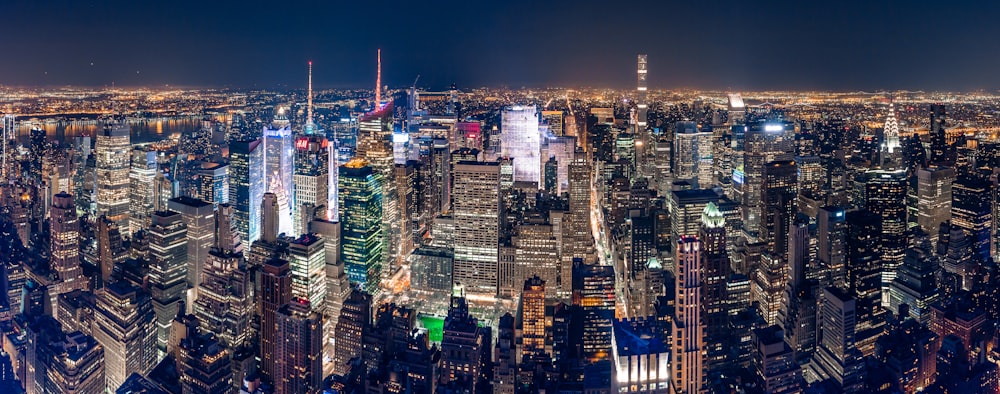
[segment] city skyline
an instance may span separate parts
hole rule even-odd
[[[0,5],[0,14],[19,16],[8,20],[5,28],[13,33],[5,43],[8,53],[32,53],[0,65],[0,84],[11,86],[185,86],[251,88],[298,88],[301,63],[315,60],[318,87],[372,87],[376,49],[384,49],[385,85],[407,87],[420,74],[420,85],[433,89],[496,86],[625,88],[634,85],[625,73],[635,65],[629,60],[636,52],[649,54],[650,89],[694,88],[748,90],[867,90],[890,89],[963,91],[1000,88],[1000,81],[991,70],[1000,60],[997,41],[973,39],[1000,35],[1000,29],[987,18],[1000,11],[1000,4],[981,0],[943,6],[932,1],[830,4],[802,4],[788,0],[763,4],[736,3],[638,2],[611,5],[588,1],[569,5],[552,2],[491,4],[380,2],[376,5],[290,3],[281,7],[237,4],[232,2],[149,4],[110,0],[91,4],[12,1]]]

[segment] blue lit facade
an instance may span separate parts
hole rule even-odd
[[[236,212],[234,220],[239,236],[249,244],[255,241],[260,237],[261,214],[260,202],[262,201],[265,188],[264,169],[264,149],[260,139],[245,141],[235,141],[230,143],[230,202],[234,207]]]
[[[341,257],[344,262],[349,280],[352,284],[361,285],[366,292],[375,296],[380,292],[379,283],[382,273],[382,264],[384,244],[384,235],[382,229],[382,187],[379,178],[373,171],[372,167],[362,160],[357,159],[339,167],[339,188],[341,228]]]

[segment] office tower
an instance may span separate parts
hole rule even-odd
[[[505,107],[501,115],[501,129],[500,138],[501,156],[515,158],[514,180],[521,182],[533,182],[537,185],[541,184],[540,174],[541,168],[540,152],[541,148],[541,138],[538,126],[538,117],[536,107],[532,105],[530,106],[514,105],[516,106]]]
[[[156,152],[137,149],[132,151],[131,166],[129,174],[129,220],[130,232],[134,234],[149,226],[150,216],[154,210],[154,189],[150,186],[154,180],[157,170]]]
[[[291,290],[293,299],[306,300],[316,311],[322,311],[326,294],[326,282],[325,259],[326,253],[323,239],[312,234],[305,234],[295,240],[288,243],[289,258],[292,280]]]
[[[894,106],[890,102],[889,111],[883,129],[883,140],[880,147],[880,167],[887,170],[905,169],[902,158],[903,154],[899,136],[899,125],[895,115]]]
[[[250,245],[259,238],[260,214],[260,202],[265,191],[264,162],[264,151],[260,139],[244,141],[230,141],[230,161],[229,168],[230,192],[229,201],[236,209],[236,223],[240,238]]]
[[[542,189],[552,194],[557,194],[558,178],[558,163],[554,157],[550,157],[549,160],[544,163],[543,180],[543,185]]]
[[[188,289],[197,289],[200,282],[204,264],[208,257],[209,252],[214,242],[215,226],[215,217],[213,204],[201,200],[183,196],[168,200],[168,210],[180,213],[187,229],[187,268],[186,272]],[[241,231],[239,226],[243,225],[241,214],[239,210],[238,205],[234,204],[237,208],[236,216],[237,230]],[[188,303],[189,309],[192,304]]]
[[[277,311],[275,320],[277,328],[275,342],[282,345],[276,347],[275,354],[276,368],[275,382],[276,394],[287,394],[317,392],[322,389],[323,374],[322,369],[322,318],[306,299],[293,299],[293,301],[283,306]]]
[[[676,385],[673,375],[671,359],[674,355],[670,353],[672,346],[659,331],[652,319],[640,318],[642,319],[616,320],[614,324],[613,373],[611,392],[626,393],[641,393],[660,394],[684,392],[683,387]]]
[[[226,346],[235,351],[250,345],[252,316],[254,310],[253,299],[254,295],[253,273],[247,269],[242,252],[234,249],[229,237],[230,244],[223,246],[227,239],[219,237],[218,245],[210,251],[201,275],[202,279],[198,288],[198,296],[193,305],[194,313],[200,323],[201,328],[216,335]],[[227,212],[221,205],[217,216],[224,216]],[[224,225],[229,224],[222,220],[218,220]],[[225,230],[219,232],[225,234]]]
[[[546,317],[545,312],[546,282],[536,276],[524,281],[518,313],[521,336],[519,359],[541,357],[547,353],[545,343],[546,337]]]
[[[990,232],[993,219],[991,206],[992,186],[988,181],[968,176],[962,176],[957,179],[953,185],[953,198],[951,208],[951,225],[963,230],[970,243],[975,261],[986,262],[992,261],[990,253],[991,247],[991,239]]]
[[[951,207],[953,195],[953,185],[956,175],[955,169],[947,167],[932,167],[930,168],[921,168],[916,171],[917,179],[917,208],[918,216],[917,221],[922,231],[930,236],[932,242],[937,242],[940,224],[951,219]]]
[[[924,245],[917,245],[906,250],[905,257],[889,290],[890,298],[889,310],[899,318],[912,318],[925,326],[930,320],[930,306],[937,301],[939,294],[936,276],[939,267],[939,263],[928,240]]]
[[[580,259],[574,259],[573,282],[573,304],[581,309],[583,325],[582,348],[581,356],[586,362],[593,363],[605,360],[610,360],[612,351],[612,332],[615,315],[615,306],[616,302],[614,270],[612,266],[606,266],[586,264]]]
[[[572,161],[568,166],[569,213],[565,219],[566,223],[564,233],[572,238],[572,242],[568,242],[568,247],[564,246],[564,253],[573,258],[581,258],[594,260],[594,238],[591,227],[591,205],[592,191],[591,187],[592,175],[590,163],[583,157]]]
[[[179,341],[176,366],[182,393],[189,393],[208,394],[232,392],[233,388],[233,381],[232,350],[211,333],[202,333],[195,327],[188,327],[189,332]]]
[[[126,257],[126,252],[123,246],[122,235],[117,224],[109,219],[105,216],[100,216],[97,220],[97,238],[98,256],[101,275],[101,285],[112,277],[115,265],[124,261]]]
[[[129,235],[129,178],[131,150],[129,125],[107,125],[97,133],[94,152],[96,159],[96,204],[98,216],[105,216],[116,224],[125,237]]]
[[[520,283],[536,275],[549,285],[549,297],[564,299],[568,298],[571,283],[566,281],[563,287],[561,280],[561,261],[559,253],[559,241],[554,233],[552,225],[545,223],[527,223],[517,226],[516,233],[512,240],[515,251],[515,258],[516,272],[514,282]]]
[[[2,159],[0,159],[0,178],[5,182],[13,176],[14,170],[13,160],[11,159],[14,155],[15,145],[13,141],[17,136],[15,115],[9,114],[5,114],[2,118],[2,124],[0,124],[0,129],[2,129],[2,133],[0,133],[0,154],[2,154]]]
[[[67,394],[103,392],[105,387],[104,354],[102,346],[96,342],[94,338],[77,331],[64,334],[55,326],[41,330],[34,345],[35,351],[30,355],[25,355],[28,362],[26,368],[31,369],[34,375],[33,381],[26,381],[25,385],[28,393]]]
[[[763,207],[762,226],[759,235],[760,241],[767,242],[771,252],[777,258],[784,260],[787,254],[787,235],[792,220],[796,212],[797,192],[797,169],[794,161],[790,160],[778,161],[768,162],[764,167],[762,197]]]
[[[400,199],[395,173],[395,162],[392,143],[393,127],[391,112],[386,110],[370,114],[361,121],[359,125],[358,147],[356,157],[365,160],[379,180],[381,189],[382,238],[383,245],[382,252],[383,263],[380,271],[383,278],[387,279],[398,270],[401,260],[405,254],[401,249],[402,232],[403,228],[402,223],[405,218],[401,216]]]
[[[55,195],[49,218],[50,234],[50,267],[58,276],[60,283],[53,291],[53,300],[56,295],[78,289],[87,289],[87,280],[83,275],[80,265],[80,224],[76,214],[76,208],[74,204],[72,195],[65,193],[60,193]],[[59,319],[58,314],[54,312],[53,317]]]
[[[418,209],[419,202],[418,197],[418,191],[419,187],[416,168],[418,162],[410,159],[401,164],[396,164],[394,168],[394,181],[397,189],[398,203],[399,235],[398,240],[400,258],[405,259],[413,251],[415,242],[419,245],[421,233],[414,231],[419,227],[420,213]]]
[[[454,252],[452,248],[426,245],[415,250],[410,256],[411,288],[420,291],[430,293],[432,297],[449,296],[452,291],[452,269],[454,258]]]
[[[896,271],[903,261],[904,252],[907,244],[906,211],[907,180],[905,171],[901,170],[893,171],[875,170],[868,172],[868,180],[865,187],[865,205],[867,209],[881,218],[881,228],[882,236],[879,246],[881,253],[882,267],[881,271],[882,293],[882,307],[889,307],[888,287],[896,275]]]
[[[743,164],[741,188],[744,217],[744,228],[752,240],[756,240],[762,231],[764,210],[763,201],[760,197],[764,191],[764,169],[767,163],[776,161],[791,160],[794,154],[794,124],[789,122],[771,121],[758,121],[748,125],[744,137],[744,143]]]
[[[351,283],[360,284],[366,292],[377,298],[381,292],[380,284],[382,278],[383,260],[385,244],[383,223],[382,184],[378,174],[364,160],[354,159],[339,168],[339,189],[341,229],[341,257]]]
[[[346,375],[350,370],[350,360],[361,355],[362,351],[362,334],[371,328],[372,300],[371,295],[355,289],[344,303],[341,312],[335,331],[335,347],[334,368],[335,374]]]
[[[773,325],[768,327],[759,329],[753,331],[755,346],[753,361],[754,369],[757,375],[764,383],[762,389],[769,393],[781,394],[802,393],[801,381],[801,370],[795,359],[795,353],[789,344],[785,342],[781,327]]]
[[[276,117],[276,122],[264,127],[263,131],[264,167],[265,191],[276,194],[281,193],[285,196],[284,206],[278,207],[282,215],[279,218],[279,233],[284,232],[291,235],[292,223],[290,199],[293,195],[294,186],[293,181],[295,150],[291,128],[286,124],[281,124]],[[284,109],[281,108],[278,117],[285,118]]]
[[[858,349],[866,356],[873,354],[875,340],[884,333],[885,327],[884,310],[881,306],[882,276],[883,265],[881,259],[880,247],[882,233],[880,216],[868,210],[847,212],[847,242],[848,248],[846,258],[847,285],[848,293],[856,301],[857,313],[856,341]]]
[[[677,241],[675,252],[675,307],[671,332],[672,356],[675,362],[671,364],[671,380],[674,393],[700,393],[704,391],[706,384],[704,352],[705,344],[705,322],[702,318],[702,246],[702,242],[692,236],[682,236]]]
[[[489,335],[489,328],[480,326],[477,319],[469,314],[469,308],[464,297],[452,297],[447,316],[444,321],[443,336],[441,347],[441,374],[447,381],[471,392],[475,392],[483,366],[483,353],[491,345]]]
[[[187,229],[181,214],[171,211],[158,211],[151,216],[151,224],[148,231],[149,243],[149,286],[154,312],[156,317],[158,361],[166,355],[171,323],[178,314],[178,310],[185,299],[188,272]]]
[[[157,328],[155,312],[148,293],[123,281],[109,283],[103,290],[99,291],[93,331],[96,339],[105,348],[105,364],[106,386],[108,390],[114,391],[127,379],[128,375],[135,372],[146,374],[157,364]]]
[[[846,284],[846,237],[847,233],[846,210],[840,207],[827,206],[819,209],[819,214],[817,218],[818,259],[821,267],[826,273],[824,283],[843,288]]]
[[[637,161],[636,144],[636,135],[629,133],[619,133],[614,141],[614,158],[617,164],[622,167],[623,176],[631,179],[635,173]]]
[[[690,182],[697,188],[709,188],[715,183],[712,166],[714,160],[712,151],[714,137],[712,132],[700,130],[699,126],[696,122],[688,121],[680,121],[675,124],[673,153],[674,161],[671,166],[675,180],[686,180]]]
[[[944,104],[932,104],[930,107],[930,150],[929,163],[933,166],[937,166],[941,167],[954,165],[957,158],[955,147],[948,143],[945,129],[946,123],[946,112]]]
[[[841,391],[847,393],[861,392],[863,370],[862,355],[856,347],[855,339],[857,319],[856,300],[838,288],[830,287],[824,289],[822,308],[819,316],[821,320],[820,339],[814,364],[819,375],[824,378],[833,380]]]
[[[690,189],[688,190],[678,190],[671,192],[668,202],[668,210],[670,213],[670,224],[672,228],[671,232],[675,239],[685,235],[692,236],[698,236],[702,225],[702,217],[705,210],[709,203],[714,203],[717,207],[720,202],[720,196],[714,191],[710,189]]]
[[[455,179],[453,189],[455,205],[453,210],[455,226],[454,237],[455,260],[453,272],[454,284],[463,286],[468,294],[494,296],[497,292],[497,272],[499,248],[500,166],[498,162],[461,162],[454,166]]]
[[[268,259],[260,270],[260,290],[257,303],[260,322],[260,349],[261,371],[274,382],[281,376],[276,368],[276,347],[283,344],[276,342],[277,334],[277,323],[276,318],[278,309],[291,301],[291,274],[288,261],[277,259]]]
[[[564,136],[565,134],[564,126],[565,120],[565,115],[563,111],[559,110],[541,110],[541,119],[549,128],[549,130],[553,136]]]
[[[637,124],[639,131],[643,131],[646,127],[647,119],[647,54],[639,54],[637,58],[637,105],[638,113],[637,117],[638,121]]]
[[[497,339],[494,350],[494,354],[495,360],[492,386],[493,385],[493,394],[514,394],[517,376],[516,360],[517,356],[516,350],[515,319],[510,313],[506,313],[499,318],[499,322],[497,328]]]
[[[723,342],[729,333],[726,329],[727,321],[727,301],[725,291],[726,282],[730,275],[730,263],[727,252],[726,239],[725,218],[714,202],[709,202],[703,211],[701,229],[698,236],[701,241],[700,265],[703,270],[703,290],[701,302],[703,309],[705,325],[705,342],[708,369],[713,370],[725,361],[725,351]]]
[[[261,240],[268,242],[276,242],[280,230],[280,220],[279,216],[280,208],[277,197],[274,193],[268,192],[263,195],[261,210]]]
[[[794,160],[798,171],[798,190],[800,194],[817,195],[825,185],[827,176],[826,171],[823,166],[820,157],[816,156],[796,156]]]
[[[228,203],[230,195],[229,186],[229,174],[228,165],[217,163],[203,162],[200,167],[196,172],[199,179],[197,186],[197,198],[215,205]]]
[[[350,296],[351,286],[344,265],[340,258],[341,223],[322,220],[314,220],[310,225],[310,231],[324,240],[326,293],[325,297],[323,330],[324,334],[324,376],[332,375],[334,366],[332,362],[335,356],[335,331],[344,302]]]
[[[295,144],[295,173],[293,177],[294,188],[293,227],[290,235],[295,236],[308,232],[308,223],[314,219],[314,215],[308,214],[312,210],[321,210],[317,214],[323,218],[328,218],[327,210],[332,208],[329,199],[329,170],[330,162],[329,143],[324,137],[317,135],[308,135],[297,138]]]

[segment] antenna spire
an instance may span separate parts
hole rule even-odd
[[[307,111],[307,125],[313,125],[313,102],[312,79],[312,61],[308,61],[308,88]]]
[[[380,109],[381,101],[381,51],[382,50],[378,49],[377,54],[377,76],[375,94],[375,109],[376,111]]]

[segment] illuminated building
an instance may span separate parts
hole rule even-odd
[[[379,274],[386,279],[399,268],[401,260],[406,255],[401,249],[403,233],[402,221],[409,218],[401,216],[398,187],[396,182],[395,163],[392,141],[393,136],[392,107],[388,106],[384,108],[378,106],[379,110],[363,117],[359,123],[358,136],[358,149],[355,157],[366,161],[377,178],[380,184],[381,197],[382,233],[382,260]]]
[[[275,348],[275,394],[308,393],[322,390],[323,375],[322,364],[322,319],[306,299],[296,299],[277,310],[275,321],[277,327],[275,341],[281,345]]]
[[[278,239],[280,224],[279,213],[281,208],[278,203],[278,198],[274,193],[268,192],[263,195],[261,211],[261,240],[268,242],[274,242]]]
[[[12,159],[15,146],[12,142],[17,136],[15,115],[10,114],[5,114],[2,118],[0,137],[0,155],[2,155],[2,159],[0,159],[0,178],[5,182],[12,177],[14,171],[12,167],[14,167]]]
[[[158,360],[162,359],[166,354],[171,322],[177,316],[179,307],[184,300],[184,294],[187,287],[186,281],[188,270],[187,257],[187,228],[180,213],[169,211],[160,211],[153,214],[149,230],[150,266],[149,283],[154,312],[156,316]]]
[[[883,141],[880,148],[880,155],[881,167],[888,170],[903,169],[902,150],[899,137],[899,125],[895,115],[894,106],[890,102],[889,111],[883,129]]]
[[[797,192],[797,168],[793,160],[767,162],[763,169],[763,181],[762,197],[763,207],[762,226],[759,235],[759,240],[767,243],[774,257],[784,261],[787,253],[787,236],[791,222],[796,212]]]
[[[230,194],[229,201],[236,209],[235,220],[240,238],[250,245],[260,237],[260,202],[265,191],[264,152],[261,141],[255,140],[230,142],[229,187]]]
[[[290,200],[294,191],[293,181],[295,150],[291,128],[286,124],[281,124],[280,119],[286,119],[283,107],[276,116],[275,123],[270,127],[265,127],[263,131],[265,191],[276,194],[280,191],[285,197],[284,205],[279,208],[279,233],[292,234],[292,222]]]
[[[536,276],[525,280],[518,310],[520,331],[521,337],[519,354],[522,359],[540,357],[546,354],[546,317],[545,312],[546,282]]]
[[[768,121],[761,121],[750,124],[744,136],[744,151],[742,165],[742,182],[735,182],[742,184],[742,201],[744,216],[744,227],[751,240],[756,240],[764,230],[764,208],[763,201],[759,196],[764,196],[764,169],[767,163],[792,159],[794,154],[794,126],[791,122]]]
[[[878,337],[884,334],[885,328],[884,310],[881,305],[882,281],[882,273],[883,267],[880,250],[881,236],[881,217],[869,211],[861,211],[847,212],[847,238],[846,271],[848,293],[856,302],[856,336],[857,348],[866,356],[873,354],[874,344]]]
[[[955,169],[947,167],[932,167],[917,169],[917,221],[922,231],[931,236],[931,242],[937,242],[940,224],[951,220],[952,184],[955,180]]]
[[[827,206],[819,209],[819,214],[817,218],[818,236],[818,250],[817,257],[822,268],[826,273],[825,282],[837,287],[846,287],[846,237],[847,233],[846,210],[840,207]]]
[[[368,294],[355,289],[344,303],[335,332],[335,343],[334,372],[339,375],[346,375],[350,370],[350,360],[361,355],[362,351],[362,339],[363,333],[370,329],[372,312],[372,298]]]
[[[637,117],[638,121],[637,124],[639,131],[643,131],[646,127],[647,121],[647,54],[639,54],[637,57],[637,103],[638,113]]]
[[[500,166],[498,162],[460,162],[454,166],[454,183],[453,192],[455,204],[453,212],[455,225],[454,236],[455,262],[453,270],[454,284],[463,286],[468,294],[492,296],[497,295],[497,272],[499,248]]]
[[[671,167],[674,175],[674,180],[687,180],[694,184],[696,188],[709,188],[714,184],[713,165],[714,158],[712,150],[714,137],[712,132],[700,130],[697,122],[683,121],[675,123],[673,155],[674,161]]]
[[[536,106],[526,106],[517,105],[504,108],[501,115],[501,129],[500,138],[501,156],[512,157],[516,160],[514,176],[514,181],[533,182],[537,185],[541,184],[540,174],[541,168],[541,137],[538,126],[538,118]]]
[[[568,174],[569,214],[564,217],[564,236],[572,240],[563,246],[563,253],[572,258],[584,258],[588,263],[596,258],[594,250],[594,238],[591,227],[591,180],[592,176],[590,163],[586,159],[580,158],[569,163],[567,170]]]
[[[800,384],[801,376],[801,370],[795,359],[795,352],[783,338],[784,336],[780,326],[773,325],[768,327],[754,330],[753,335],[755,339],[755,352],[753,360],[754,368],[758,377],[765,383],[763,388],[767,393],[784,394],[802,393],[802,388]]]
[[[72,195],[65,193],[60,193],[55,195],[49,218],[50,236],[50,267],[58,276],[60,282],[55,289],[50,289],[53,300],[60,294],[69,292],[74,290],[87,288],[87,280],[83,275],[80,265],[80,225]],[[60,319],[58,312],[54,310],[53,317]]]
[[[869,178],[865,186],[865,205],[868,210],[880,216],[882,238],[879,244],[882,263],[881,273],[882,299],[882,307],[888,307],[889,303],[888,287],[895,277],[897,270],[902,263],[907,243],[906,210],[907,181],[905,171],[901,170],[894,171],[874,170],[867,173]]]
[[[990,253],[992,240],[990,235],[991,227],[993,221],[991,204],[992,186],[988,181],[966,176],[958,178],[953,185],[952,191],[951,218],[951,224],[953,228],[960,228],[969,240],[974,260],[981,262],[992,261]]]
[[[900,318],[911,317],[924,326],[930,321],[930,306],[937,301],[939,294],[936,277],[939,261],[933,254],[929,241],[926,246],[912,247],[906,249],[904,260],[898,271],[894,281],[890,284],[889,293],[890,300],[889,310]]]
[[[541,113],[541,118],[547,125],[553,136],[561,136],[565,135],[564,130],[564,112],[560,110],[543,110]]]
[[[198,198],[204,201],[209,202],[215,205],[228,203],[230,195],[229,186],[228,166],[224,164],[205,162],[197,172],[200,181],[198,185]]]
[[[495,361],[494,365],[493,394],[514,394],[517,376],[516,360],[517,356],[516,349],[515,320],[513,316],[509,313],[505,313],[499,320],[497,328],[497,339],[494,350]]]
[[[797,180],[799,193],[818,194],[821,190],[826,182],[826,171],[823,166],[820,157],[816,156],[796,156],[794,160],[798,173]]]
[[[341,223],[316,219],[310,225],[310,231],[324,239],[325,258],[326,292],[324,309],[323,313],[324,317],[324,357],[324,376],[332,375],[334,365],[332,361],[335,355],[335,330],[343,304],[351,292],[351,286],[343,263],[340,257]]]
[[[604,360],[610,360],[612,352],[612,333],[615,316],[615,308],[616,302],[614,270],[612,266],[606,266],[585,264],[579,259],[575,259],[573,274],[573,304],[581,308],[583,317],[582,358],[587,362],[593,363]]]
[[[570,290],[570,283],[566,282],[566,286],[559,286],[561,274],[561,260],[559,254],[559,242],[554,233],[552,225],[544,223],[527,223],[517,226],[516,235],[512,240],[515,250],[515,258],[516,270],[515,283],[519,283],[534,276],[541,278],[545,283],[549,284],[549,296],[555,298],[566,299]]]
[[[97,235],[98,260],[101,273],[101,285],[111,278],[115,265],[124,261],[127,255],[123,245],[122,235],[117,225],[105,216],[102,216],[97,219]]]
[[[220,206],[216,214],[217,231],[216,244],[210,251],[201,275],[202,279],[198,288],[198,297],[193,306],[194,312],[200,323],[201,328],[216,335],[230,349],[236,350],[250,345],[252,333],[251,323],[254,305],[253,273],[247,269],[240,245],[234,241],[232,222],[226,218],[232,214],[233,208],[225,204]]]
[[[612,341],[614,376],[611,392],[624,393],[665,394],[679,392],[672,382],[670,367],[671,353],[671,344],[664,340],[658,331],[653,328],[654,322],[648,319],[635,319],[631,320],[615,320]]]
[[[155,313],[148,293],[125,282],[120,281],[110,283],[98,293],[98,303],[95,311],[94,336],[105,349],[105,368],[106,386],[108,390],[115,391],[133,371],[145,375],[157,364],[157,329]]]
[[[715,366],[721,365],[725,360],[724,340],[729,334],[727,330],[726,282],[730,275],[730,263],[727,253],[725,219],[722,213],[714,202],[709,202],[704,208],[701,221],[702,225],[698,236],[701,241],[700,267],[704,270],[702,279],[703,284],[701,304],[703,309],[705,325],[704,340],[706,351],[706,362],[708,370],[713,370]]]
[[[98,216],[105,216],[116,224],[125,237],[129,235],[129,194],[130,182],[129,178],[131,151],[130,128],[126,125],[106,125],[103,129],[97,132],[94,153],[96,157],[96,203]]]
[[[329,198],[329,174],[330,160],[329,143],[327,139],[321,136],[313,134],[297,138],[295,142],[295,172],[293,176],[294,189],[293,226],[290,236],[296,236],[308,232],[308,223],[314,219],[314,215],[310,215],[310,211],[321,210],[315,213],[322,218],[328,218],[327,210],[331,208]]]
[[[452,297],[448,313],[444,323],[441,347],[441,376],[465,389],[475,393],[483,365],[483,352],[487,350],[491,344],[488,328],[481,327],[477,319],[469,314],[469,309],[464,297]]]
[[[361,159],[355,159],[339,167],[339,189],[341,229],[341,255],[350,283],[360,284],[365,291],[377,298],[381,292],[380,284],[382,279],[384,238],[382,182],[371,166]]]
[[[180,213],[187,229],[186,235],[187,239],[187,266],[186,273],[187,285],[189,289],[197,289],[200,283],[204,264],[208,258],[208,254],[214,242],[215,224],[215,217],[213,205],[201,200],[183,196],[172,199],[168,202],[168,210]],[[242,226],[240,214],[237,207],[236,221],[238,226]],[[192,305],[188,303],[188,308]]]
[[[326,268],[324,239],[311,234],[305,234],[295,240],[288,243],[289,259],[292,278],[292,298],[306,300],[316,311],[322,311],[326,294]]]
[[[702,242],[692,236],[682,236],[677,241],[675,252],[675,310],[672,318],[671,343],[671,356],[674,361],[671,365],[671,387],[673,393],[703,393],[706,385],[706,364],[704,359],[705,347],[705,322],[702,316],[703,303],[702,294]],[[719,225],[717,218],[710,219],[708,225]]]
[[[129,220],[130,232],[134,234],[149,226],[150,216],[155,209],[154,202],[154,190],[151,186],[156,176],[157,168],[156,151],[132,150],[131,169],[129,173],[130,191],[130,213]]]
[[[452,268],[454,257],[453,249],[446,247],[441,247],[426,245],[415,250],[410,256],[411,288],[415,290],[431,293],[432,297],[449,296],[452,290]]]
[[[231,392],[233,388],[233,371],[231,359],[231,351],[211,333],[202,333],[192,326],[179,343],[178,357],[176,361],[182,393],[199,393],[206,394]]]
[[[276,319],[278,309],[291,301],[291,274],[288,261],[277,259],[269,259],[263,265],[260,272],[260,291],[257,295],[257,302],[260,313],[260,348],[261,370],[264,375],[274,380],[278,379],[280,371],[276,370],[276,348],[281,344],[276,342],[277,334],[277,324]]]
[[[46,317],[37,320],[29,322],[25,328],[26,345],[20,354],[5,353],[5,355],[20,358],[17,364],[11,365],[16,371],[16,376],[5,376],[6,380],[12,380],[16,377],[20,381],[27,393],[48,394],[81,394],[105,392],[104,355],[102,346],[96,342],[94,338],[78,331],[65,334],[56,320]],[[18,386],[12,393],[22,392]]]
[[[953,166],[956,161],[956,154],[954,146],[948,144],[945,127],[946,125],[946,112],[944,104],[932,104],[930,107],[930,150],[929,163],[934,166],[944,167],[945,166]]]
[[[856,312],[856,300],[837,288],[829,287],[824,290],[823,297],[823,302],[819,316],[821,323],[820,336],[821,340],[818,345],[814,363],[816,374],[822,378],[832,380],[843,393],[855,393],[861,391],[863,367],[862,355],[857,349],[855,340],[857,317]]]

